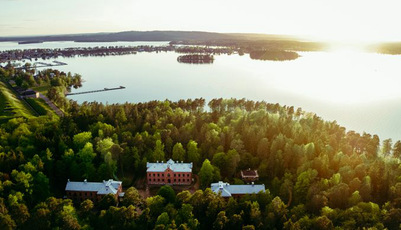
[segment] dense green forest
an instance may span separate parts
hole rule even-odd
[[[300,108],[243,99],[215,99],[208,102],[201,98],[175,101],[156,101],[107,105],[95,102],[79,104],[65,98],[64,93],[69,87],[80,86],[80,76],[52,70],[42,71],[36,79],[9,66],[4,69],[0,68],[0,76],[3,83],[13,79],[20,85],[46,85],[47,96],[66,112],[64,117],[46,116],[27,116],[17,113],[0,118],[0,207],[0,229],[348,229],[399,229],[401,222],[401,142],[388,139],[381,142],[378,136],[346,130],[334,121],[324,121],[316,114],[304,111]],[[144,198],[133,185],[145,178],[146,162],[166,160],[170,158],[194,163],[194,173],[199,175],[201,189],[192,194],[188,191],[176,192],[169,186],[161,187],[155,196]],[[100,181],[109,178],[121,180],[125,189],[125,200],[117,206],[112,196],[106,196],[99,204],[88,200],[78,204],[63,198],[67,179],[76,180]],[[235,184],[243,184],[238,174],[240,169],[257,169],[260,177],[259,183],[264,183],[268,190],[264,193],[245,196],[239,199],[225,199],[209,190],[210,183],[222,180]],[[0,93],[0,99],[7,96]]]

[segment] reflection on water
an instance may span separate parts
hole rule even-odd
[[[401,91],[397,89],[401,86],[401,70],[398,66],[401,61],[401,56],[384,55],[344,50],[340,52],[303,52],[298,60],[280,62],[251,60],[249,56],[227,55],[215,56],[214,64],[206,65],[199,65],[181,64],[177,62],[178,53],[139,53],[135,55],[96,57],[58,58],[59,61],[66,62],[68,66],[61,66],[57,69],[81,74],[86,82],[83,87],[73,92],[75,92],[123,86],[127,89],[108,92],[70,96],[79,102],[88,101],[99,101],[107,103],[142,102],[152,100],[174,100],[203,97],[207,100],[220,97],[227,98],[233,97],[259,100],[302,108],[307,111],[313,111],[326,120],[336,120],[341,125],[359,132],[365,131],[372,134],[379,134],[381,139],[390,138],[397,140],[401,138]]]

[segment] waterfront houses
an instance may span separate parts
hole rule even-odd
[[[192,170],[193,164],[191,163],[175,162],[171,159],[165,163],[163,161],[154,163],[147,163],[147,181],[149,185],[163,185],[167,184],[174,185],[190,185],[192,181]]]

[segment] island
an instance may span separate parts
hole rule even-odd
[[[253,59],[262,60],[281,61],[294,60],[301,56],[296,52],[292,51],[274,50],[259,50],[257,51],[251,51],[250,54],[250,58]]]
[[[192,54],[190,55],[182,55],[177,58],[177,60],[179,63],[183,63],[200,64],[209,64],[213,63],[214,59],[215,58],[211,55],[210,55]]]
[[[33,41],[19,41],[18,43],[19,45],[28,44],[39,44],[44,42],[42,41],[37,41],[31,40]]]

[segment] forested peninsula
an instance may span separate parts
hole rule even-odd
[[[42,71],[37,78],[31,76],[29,70],[14,69],[11,65],[0,69],[0,229],[281,229],[399,229],[401,222],[401,142],[397,141],[393,144],[391,139],[381,141],[377,135],[348,131],[334,121],[325,121],[315,114],[290,106],[244,99],[214,99],[208,102],[201,98],[172,101],[151,101],[143,103],[105,104],[94,102],[77,103],[64,97],[68,87],[79,87],[80,75],[51,70]],[[171,158],[176,161],[193,162],[193,172],[199,185],[195,190],[178,189],[167,186],[160,187],[152,194],[147,194],[145,188],[146,162],[166,161]],[[113,179],[122,181],[125,194],[123,201],[118,204],[113,196],[106,196],[100,201],[95,203],[90,200],[75,202],[65,198],[65,189],[68,179],[76,181],[99,181]],[[227,199],[211,191],[210,184],[221,180],[233,184],[245,184],[238,172],[248,169],[257,169],[259,174],[259,184],[266,184],[266,192]],[[10,81],[25,87],[41,85],[44,93],[65,113],[60,117],[53,113],[39,114],[33,112],[16,95],[10,87]]]
[[[250,52],[250,59],[265,60],[284,61],[289,60],[293,60],[297,59],[300,55],[298,53],[290,51],[267,50],[266,50],[267,51],[263,50],[259,51],[254,51]]]

